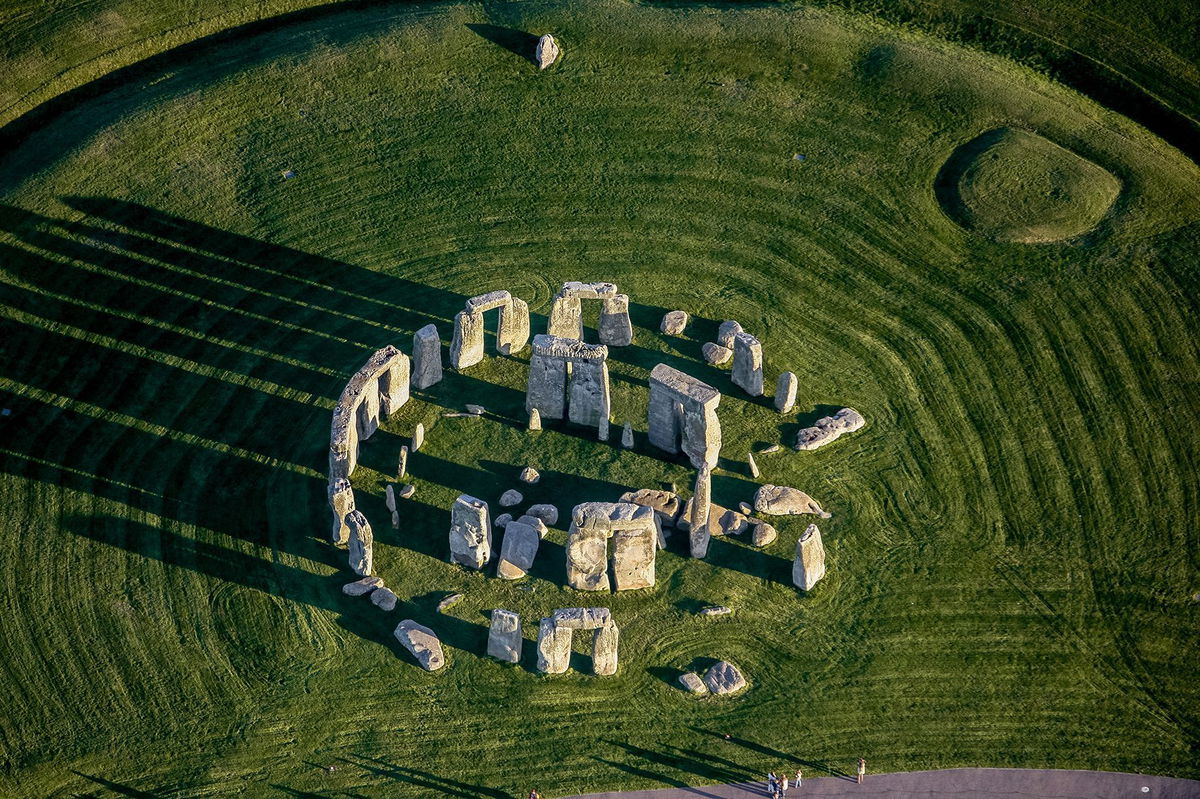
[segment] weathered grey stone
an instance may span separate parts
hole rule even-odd
[[[497,343],[497,350],[502,354],[510,355],[519,352],[525,348],[528,343],[530,335],[530,322],[529,311],[527,303],[519,298],[513,297],[510,305],[501,306]]]
[[[549,504],[536,504],[527,509],[526,514],[541,519],[547,526],[553,526],[557,523],[559,516],[559,512],[556,506]]]
[[[621,495],[620,501],[646,506],[653,509],[662,527],[674,528],[684,504],[674,492],[650,489],[642,489],[628,492]]]
[[[449,534],[451,561],[472,568],[481,569],[490,561],[492,552],[492,534],[487,503],[479,499],[464,494],[457,498],[451,510],[451,526]]]
[[[591,630],[612,624],[611,610],[603,607],[575,607],[555,609],[551,617],[556,626],[574,630],[579,629]]]
[[[752,527],[750,542],[754,547],[764,547],[769,545],[775,541],[777,536],[777,531],[771,524],[764,522],[759,522]]]
[[[713,366],[721,366],[728,362],[733,356],[733,349],[711,342],[707,342],[702,345],[701,352],[706,363]]]
[[[499,500],[500,507],[512,507],[521,503],[524,498],[520,491],[513,489],[509,489],[502,494]]]
[[[536,484],[540,479],[540,475],[538,471],[532,467],[524,467],[520,473],[519,478],[522,482],[529,484]]]
[[[445,666],[445,660],[440,641],[435,633],[429,628],[419,624],[409,618],[400,622],[394,632],[395,636],[400,642],[416,659],[421,666],[428,671],[435,671]]]
[[[809,524],[798,540],[793,565],[793,581],[796,586],[805,591],[811,590],[826,573],[825,558],[825,553],[820,532],[816,524]]]
[[[699,468],[693,492],[691,512],[689,518],[690,527],[689,532],[689,546],[691,556],[695,558],[704,558],[707,554],[711,535],[708,522],[711,500],[711,469],[706,463]]]
[[[538,65],[540,71],[553,64],[560,54],[559,46],[553,36],[549,34],[544,34],[539,39],[535,51],[535,59]]]
[[[397,466],[397,479],[402,479],[406,476],[408,453],[409,455],[409,448],[407,445],[403,445],[400,450]]]
[[[484,354],[484,312],[499,308],[496,343],[497,351],[503,354],[510,354],[524,348],[529,334],[528,305],[502,289],[468,299],[463,310],[456,315],[450,354],[450,365],[456,369],[464,369],[481,361]]]
[[[682,334],[686,327],[689,319],[688,312],[680,310],[673,310],[664,315],[660,324],[660,330],[663,334],[670,335],[678,335]]]
[[[723,509],[718,518],[718,528],[721,536],[732,536],[741,535],[750,529],[750,523],[748,518],[743,514],[735,510],[729,509]]]
[[[598,321],[598,333],[600,342],[609,346],[629,346],[632,342],[633,330],[629,312],[629,297],[624,294],[618,294],[613,297],[604,299]]]
[[[794,408],[798,387],[798,380],[795,374],[789,370],[781,373],[777,381],[774,399],[775,408],[780,413],[787,414]]]
[[[491,611],[489,633],[487,645],[487,655],[503,661],[513,663],[519,663],[523,641],[519,615],[515,612],[502,609],[495,609]]]
[[[441,381],[443,377],[443,366],[441,344],[436,325],[429,324],[415,332],[413,340],[413,364],[412,385],[414,389],[423,390]]]
[[[357,464],[360,442],[370,437],[379,426],[380,416],[394,412],[408,400],[409,359],[393,346],[389,345],[374,353],[346,384],[333,412],[331,426],[329,458],[329,477],[331,481],[340,478],[349,478]]]
[[[344,594],[355,597],[371,593],[385,584],[381,577],[373,576],[369,576],[353,582],[343,585],[342,590]]]
[[[746,687],[746,680],[737,667],[726,661],[719,661],[708,670],[703,679],[706,686],[711,693],[719,695],[734,693]]]
[[[453,334],[450,351],[450,366],[458,371],[481,362],[484,355],[484,320],[481,312],[477,313],[464,310],[457,313],[454,319]]]
[[[497,576],[503,579],[512,580],[523,578],[532,566],[537,553],[541,538],[537,530],[533,527],[513,520],[505,526],[500,555],[497,568]]]
[[[757,397],[763,395],[763,362],[761,345],[757,338],[747,333],[743,332],[735,335],[733,348],[734,352],[731,379],[734,384],[740,387],[749,395]]]
[[[386,367],[380,374],[378,380],[378,394],[381,415],[385,418],[398,411],[410,398],[410,377],[411,363],[409,357],[398,352],[388,360]]]
[[[623,448],[630,449],[634,447],[634,435],[632,426],[630,422],[626,422],[623,427],[622,433],[621,444]]]
[[[806,493],[794,488],[766,484],[759,488],[755,495],[754,506],[756,512],[772,515],[790,515],[813,514],[818,515],[823,518],[827,518],[831,515],[823,511],[817,502],[811,499]]]
[[[348,560],[350,569],[361,576],[370,576],[373,571],[373,533],[370,525],[361,511],[354,510],[347,513],[345,520],[346,524],[349,529],[349,542]]]
[[[333,516],[331,535],[332,542],[336,544],[348,543],[350,531],[345,522],[345,516],[356,508],[354,495],[350,481],[344,478],[339,478],[330,482],[327,491],[328,500]]]
[[[743,332],[743,328],[738,322],[731,320],[726,320],[721,323],[718,329],[717,344],[724,347],[732,348],[734,339],[737,334]]]
[[[548,528],[544,521],[540,518],[526,514],[518,518],[516,521],[534,528],[538,532],[539,538],[544,538],[548,532]]]
[[[738,506],[738,511],[744,515],[749,516],[753,511],[753,509],[749,503],[744,502],[740,502]]]
[[[478,416],[483,415],[486,411],[485,407],[475,404],[467,403],[465,406],[467,413],[471,415]]]
[[[464,595],[460,593],[454,593],[442,599],[436,607],[437,613],[445,613],[451,607],[461,601],[464,597]]]
[[[418,422],[415,427],[411,442],[410,449],[411,452],[417,452],[424,443],[425,435],[425,428],[422,422]]]
[[[512,514],[508,513],[502,513],[494,519],[493,526],[497,528],[504,528],[513,518]]]
[[[391,514],[391,521],[393,529],[399,529],[400,523],[400,517],[398,511],[392,511]]]
[[[396,512],[397,508],[393,484],[388,484],[385,488],[385,505],[390,512]]]
[[[752,453],[748,453],[747,458],[747,463],[750,475],[754,478],[758,478],[760,475],[760,471]]]
[[[615,674],[618,669],[619,628],[612,622],[595,630],[593,637],[593,669],[595,674],[602,676]]]
[[[613,572],[617,591],[648,587],[654,584],[658,533],[654,512],[650,507],[629,503],[610,503],[593,502],[579,504],[574,508],[566,545],[568,585],[579,590],[607,590],[610,585],[607,568],[608,554],[607,539],[614,536]]]
[[[573,296],[562,296],[561,292],[553,300],[547,326],[547,334],[558,338],[582,340],[582,319],[580,298]]]
[[[597,439],[602,442],[607,442],[609,438],[610,422],[607,417],[602,417],[597,426]]]
[[[565,672],[568,668],[571,649],[572,629],[557,626],[551,616],[540,620],[537,644],[537,670],[543,673],[553,674]]]
[[[576,281],[568,281],[563,283],[558,295],[573,297],[580,299],[597,299],[601,300],[615,298],[619,292],[616,285],[610,282],[592,282],[588,283]]]
[[[607,539],[611,534],[610,530],[593,527],[579,527],[572,522],[565,547],[566,555],[566,573],[568,585],[576,590],[599,591],[608,591],[610,586],[607,570],[608,555],[607,550]]]
[[[603,358],[594,360],[573,359],[568,388],[568,417],[571,422],[592,427],[607,426],[610,410],[610,390],[608,369],[606,361],[607,349]]]
[[[656,557],[658,533],[655,525],[651,524],[636,530],[621,530],[614,532],[612,537],[613,547],[612,559],[614,588],[618,591],[639,589],[654,586],[656,578]],[[653,513],[649,518],[653,521]]]
[[[716,389],[665,364],[658,364],[651,372],[649,383],[648,437],[651,444],[668,452],[677,453],[681,448],[695,467],[716,465],[721,443],[721,429],[716,413],[721,395]]]
[[[803,429],[798,433],[795,449],[799,451],[813,450],[832,442],[844,434],[856,431],[865,424],[865,420],[858,412],[851,408],[843,408],[830,417],[825,417],[819,420],[811,427]]]
[[[725,606],[712,606],[703,608],[699,611],[699,615],[709,617],[727,615],[732,614],[732,608]]]
[[[370,594],[371,602],[385,612],[390,612],[394,610],[398,601],[398,596],[390,589],[382,586]]]
[[[529,408],[529,413],[528,430],[533,431],[540,431],[542,428],[540,412],[537,407]]]
[[[684,689],[693,694],[707,694],[708,690],[702,679],[697,674],[690,672],[685,672],[679,676],[678,680]]]
[[[560,419],[566,416],[573,422],[597,427],[602,419],[607,419],[610,409],[608,368],[606,362],[608,351],[605,345],[593,345],[552,335],[534,336],[527,388],[526,410],[538,409],[541,418]]]
[[[411,484],[405,484],[400,489],[398,493],[398,498],[407,499],[415,495],[416,491],[415,485]]]

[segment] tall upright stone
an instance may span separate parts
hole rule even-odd
[[[449,542],[451,554],[451,561],[475,569],[481,569],[490,561],[492,552],[492,528],[490,523],[488,504],[482,500],[463,494],[456,499],[451,510],[451,527],[449,533]]]
[[[497,566],[497,576],[503,579],[512,580],[524,578],[532,566],[538,550],[541,538],[538,529],[528,524],[518,521],[510,521],[505,525],[499,560]]]
[[[339,478],[330,482],[327,489],[328,501],[332,512],[333,520],[331,534],[331,541],[335,544],[346,544],[349,540],[350,530],[345,521],[346,515],[356,508],[354,495],[350,481],[344,478]]]
[[[503,661],[513,663],[519,662],[523,642],[519,615],[515,612],[502,609],[493,609],[490,616],[490,626],[487,647],[487,655]]]
[[[608,351],[605,345],[592,345],[547,334],[534,336],[527,386],[526,409],[531,412],[536,408],[541,418],[560,419],[566,416],[573,422],[598,427],[610,413],[609,378],[606,360]]]
[[[443,368],[441,344],[436,325],[431,323],[416,331],[413,338],[413,364],[412,387],[417,390],[424,390],[441,381],[443,377]]]
[[[629,346],[632,342],[633,330],[629,312],[629,296],[624,294],[618,294],[613,297],[603,300],[602,308],[598,319],[598,335],[601,343],[610,346]]]
[[[373,533],[370,525],[363,514],[356,509],[348,513],[344,519],[349,530],[349,542],[348,561],[350,569],[360,576],[371,576],[373,572]]]
[[[614,503],[589,502],[574,507],[566,545],[567,583],[574,589],[591,591],[608,590],[610,586],[608,566],[608,538],[614,539],[612,574],[618,591],[651,587],[655,582],[656,545],[659,534],[653,507],[625,502]]]
[[[618,666],[618,656],[619,630],[615,623],[610,623],[596,629],[593,635],[593,669],[595,674],[602,676],[616,674]]]
[[[632,426],[630,422],[626,422],[623,427],[621,442],[623,448],[630,449],[634,447],[634,435]]]
[[[734,384],[740,387],[751,396],[761,396],[763,392],[763,365],[761,344],[756,337],[744,332],[735,334],[733,344],[734,355],[731,379]]]
[[[425,428],[423,423],[419,422],[415,425],[413,436],[411,440],[410,451],[416,453],[423,444],[425,439]]]
[[[571,422],[591,427],[599,427],[603,421],[606,427],[610,411],[610,392],[609,375],[606,360],[606,349],[601,358],[572,358],[572,368],[569,383],[568,418]]]
[[[409,449],[408,445],[402,445],[399,453],[397,467],[397,479],[403,479],[406,475]]]
[[[825,558],[825,553],[820,531],[815,524],[810,523],[798,540],[793,565],[793,582],[799,588],[805,591],[811,590],[826,573]]]
[[[540,431],[542,428],[540,412],[537,407],[531,407],[529,411],[528,430],[533,431]]]
[[[777,411],[784,414],[788,413],[794,408],[798,387],[798,380],[795,374],[789,370],[781,373],[777,381],[774,402]]]
[[[570,628],[557,626],[552,617],[547,617],[540,620],[537,644],[537,670],[543,673],[553,674],[565,672],[569,665],[571,646],[572,632]]]
[[[469,312],[464,310],[457,313],[454,320],[453,336],[450,351],[450,366],[455,369],[463,369],[482,361],[484,353],[484,325],[482,315]]]
[[[690,555],[695,558],[706,558],[711,536],[710,527],[708,522],[711,509],[711,468],[706,464],[699,468],[694,486],[691,508],[689,538]]]
[[[498,351],[503,354],[510,355],[519,352],[527,346],[530,336],[530,318],[528,304],[520,298],[512,297],[510,304],[501,306],[500,311],[500,331],[498,335]]]
[[[535,59],[540,71],[544,70],[556,61],[560,53],[560,49],[554,37],[550,34],[543,34],[539,39],[535,48]]]
[[[556,296],[553,300],[547,326],[547,334],[555,337],[567,339],[582,340],[583,331],[581,303],[579,298],[575,296]]]

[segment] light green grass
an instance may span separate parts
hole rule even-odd
[[[352,10],[214,47],[154,80],[121,87],[62,116],[1,163],[0,261],[2,433],[0,737],[5,792],[16,795],[510,795],[536,785],[546,794],[748,778],[802,759],[812,774],[848,769],[861,753],[879,770],[975,765],[1098,768],[1200,776],[1196,647],[1200,640],[1197,570],[1197,167],[1138,127],[1023,69],[855,18],[799,9],[667,9],[611,4],[519,6],[500,27],[561,35],[565,59],[544,74],[493,40],[514,41],[473,5]],[[493,358],[419,396],[366,445],[354,484],[377,533],[379,572],[404,600],[392,616],[341,594],[346,556],[326,543],[325,457],[332,400],[369,352],[434,320],[448,339],[452,316],[470,294],[505,287],[529,301],[540,332],[558,282],[609,278],[634,299],[635,347],[612,351],[615,420],[632,419],[644,445],[644,376],[656,362],[672,363],[722,388],[723,462],[713,482],[717,502],[747,500],[755,487],[741,465],[748,447],[791,438],[802,422],[846,404],[862,411],[868,427],[818,452],[762,456],[763,481],[798,486],[826,505],[830,576],[807,598],[789,587],[790,551],[806,520],[785,520],[767,552],[720,540],[703,563],[665,552],[654,590],[604,598],[623,630],[619,675],[544,677],[482,658],[489,608],[520,610],[530,640],[539,615],[592,599],[562,587],[562,529],[552,532],[527,588],[447,565],[448,504],[459,491],[495,500],[527,462],[546,475],[527,495],[563,506],[689,477],[683,464],[594,444],[577,429],[522,432],[524,358]],[[938,170],[963,142],[1003,125],[1037,131],[1119,178],[1122,196],[1085,246],[1001,244],[967,232],[943,213],[933,190]],[[698,358],[721,318],[735,318],[764,341],[769,385],[784,368],[800,375],[799,414],[783,419]],[[691,700],[672,683],[682,667],[724,656],[744,667],[754,686],[742,698]],[[418,420],[434,426],[410,467],[419,491],[392,532],[381,497],[400,446]],[[433,625],[448,645],[448,669],[422,673],[389,636],[405,616]],[[658,336],[660,313],[678,306],[696,317],[684,339]],[[490,408],[487,420],[440,419],[466,401]],[[734,606],[733,617],[704,621],[691,611],[707,601]],[[433,608],[450,591],[467,595],[447,616]]]

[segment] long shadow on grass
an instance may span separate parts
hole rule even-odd
[[[148,792],[136,789],[130,786],[97,776],[83,773],[78,771],[72,770],[74,774],[102,786],[106,789],[120,796],[129,797],[133,799],[162,799],[166,797],[166,793]]]
[[[730,744],[748,749],[775,759],[783,760],[793,764],[839,778],[854,781],[855,777],[825,762],[807,760],[748,739],[726,734],[696,726],[691,726],[692,731],[726,741]]]
[[[516,29],[491,24],[473,23],[466,23],[466,27],[481,37],[509,51],[530,63],[536,63],[536,49],[539,37],[535,35]]]
[[[690,773],[714,783],[739,783],[745,781],[750,775],[747,769],[729,761],[706,754],[670,746],[661,752],[606,738],[605,743],[623,749],[629,755],[660,767]],[[688,787],[685,782],[667,777],[663,774],[638,768],[642,775],[679,787]],[[688,788],[688,792],[703,796],[715,796],[699,788]],[[628,771],[637,767],[604,761]]]
[[[444,796],[479,797],[493,797],[497,799],[509,799],[512,795],[501,790],[442,777],[432,773],[394,764],[376,757],[352,753],[349,758],[342,758],[343,762],[380,776],[411,784],[432,791],[431,795]]]

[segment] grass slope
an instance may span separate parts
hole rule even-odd
[[[1195,649],[1200,640],[1197,568],[1197,167],[1131,123],[1009,64],[853,18],[811,11],[664,9],[605,3],[587,8],[523,5],[500,25],[472,5],[357,9],[212,47],[153,80],[121,87],[67,113],[0,163],[0,375],[1,525],[0,751],[8,795],[510,795],[535,783],[550,796],[591,789],[742,779],[798,760],[836,774],[864,753],[878,770],[964,765],[1059,766],[1200,775]],[[537,331],[561,279],[613,279],[635,300],[636,346],[612,352],[615,418],[644,430],[644,374],[662,360],[728,389],[720,410],[726,438],[714,498],[732,505],[754,490],[742,464],[747,448],[782,439],[831,407],[856,406],[869,426],[823,451],[762,456],[763,480],[803,487],[836,514],[824,528],[832,570],[809,598],[787,585],[795,520],[767,552],[720,540],[703,563],[666,552],[654,590],[606,598],[623,630],[619,676],[546,678],[481,657],[490,607],[520,610],[530,638],[539,615],[582,600],[561,585],[562,529],[552,533],[527,586],[507,584],[445,564],[449,500],[461,490],[494,500],[527,462],[546,474],[528,500],[610,499],[627,485],[686,484],[687,469],[647,451],[599,447],[572,428],[522,433],[523,358],[493,358],[418,397],[368,443],[354,483],[377,532],[379,570],[404,601],[393,617],[341,594],[346,556],[326,543],[325,451],[332,398],[370,351],[435,320],[444,333],[467,295],[503,287],[530,301]],[[980,132],[1009,125],[1039,131],[1119,178],[1123,195],[1085,246],[998,243],[966,232],[942,212],[932,186],[945,159]],[[763,338],[769,381],[786,368],[800,375],[800,414],[786,419],[738,394],[697,356],[725,317]],[[715,656],[736,660],[755,684],[741,699],[693,701],[671,683],[680,670]],[[398,532],[387,528],[382,485],[417,420],[433,427],[411,467],[418,489]],[[449,646],[445,673],[421,673],[389,636],[404,616],[432,624]],[[505,45],[542,29],[562,35],[565,60],[542,75]],[[698,317],[682,340],[657,335],[660,313],[679,306]],[[489,407],[488,420],[440,419],[467,400]],[[735,606],[733,617],[703,622],[691,612],[706,601]],[[449,591],[467,595],[447,616],[433,610]]]

